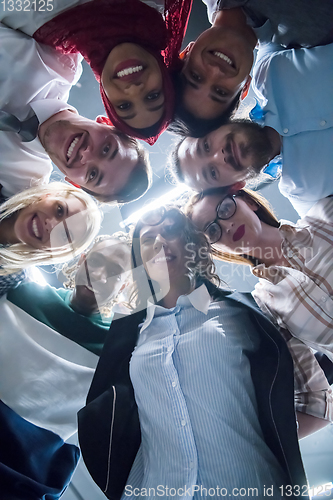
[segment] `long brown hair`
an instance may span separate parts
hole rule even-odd
[[[275,215],[272,207],[266,198],[265,198],[257,192],[246,188],[244,188],[235,193],[235,196],[241,197],[245,200],[252,200],[258,207],[256,214],[260,220],[269,225],[278,228],[279,226],[279,221]],[[212,245],[212,253],[214,258],[231,263],[244,264],[254,266],[260,263],[259,259],[246,255],[239,255],[219,250],[216,246]],[[192,196],[187,203],[185,207],[185,213],[192,219],[194,206],[205,197],[215,195],[221,195],[221,198],[228,195],[228,188],[224,187],[218,187],[203,191]]]

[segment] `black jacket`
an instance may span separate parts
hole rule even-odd
[[[138,326],[146,316],[145,310],[113,322],[99,362],[88,394],[86,406],[78,414],[79,440],[83,457],[91,476],[109,499],[118,500],[121,496],[141,441],[140,426],[134,393],[129,374],[129,362],[138,338]],[[284,341],[276,328],[258,309],[250,295],[220,290],[209,284],[207,287],[212,297],[216,300],[234,301],[246,308],[259,334],[260,344],[257,352],[249,354],[251,373],[257,399],[259,418],[265,441],[277,458],[288,478],[288,484],[300,487],[300,491],[305,495],[307,483],[299,450],[294,405],[293,368],[291,356]],[[298,494],[295,488],[295,499]]]

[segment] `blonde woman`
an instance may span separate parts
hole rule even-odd
[[[59,182],[54,182],[47,185],[34,187],[17,194],[3,203],[0,208],[0,295],[17,283],[19,273],[25,268],[32,265],[40,265],[65,262],[80,254],[92,241],[99,231],[101,219],[101,214],[94,200],[85,192],[70,185]]]

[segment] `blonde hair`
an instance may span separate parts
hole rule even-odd
[[[262,221],[271,226],[278,228],[279,226],[279,221],[275,215],[272,207],[267,199],[257,192],[246,188],[243,188],[234,195],[241,197],[246,201],[246,199],[253,201],[258,207],[255,213]],[[239,255],[219,250],[213,243],[212,248],[212,253],[214,258],[231,263],[244,264],[254,266],[260,263],[258,259],[247,255]],[[193,213],[193,209],[196,204],[207,196],[217,195],[219,194],[224,197],[228,195],[228,188],[214,188],[193,195],[189,200],[184,209],[186,214],[192,219]]]
[[[73,196],[82,202],[86,208],[83,212],[86,217],[86,230],[83,237],[76,241],[54,248],[36,249],[24,243],[17,243],[0,247],[0,275],[4,275],[14,273],[32,265],[45,265],[53,263],[62,263],[73,258],[82,252],[91,242],[96,236],[100,228],[101,220],[101,213],[96,203],[90,196],[80,189],[65,183],[59,182],[53,182],[46,185],[33,187],[17,194],[13,196],[1,205],[0,210],[0,222],[6,218],[14,214],[40,200],[47,195],[52,195]]]

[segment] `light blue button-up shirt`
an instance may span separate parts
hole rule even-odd
[[[211,302],[207,288],[203,285],[188,296],[180,296],[175,308],[169,309],[154,305],[149,306],[146,320],[141,328],[139,340],[130,363],[130,373],[138,407],[142,438],[142,443],[128,479],[123,498],[149,497],[184,498],[213,498],[221,496],[222,488],[232,497],[238,494],[232,488],[257,488],[259,498],[264,497],[264,487],[273,486],[275,498],[281,498],[279,487],[284,484],[283,473],[274,456],[263,440],[261,429],[258,421],[256,403],[248,359],[245,353],[253,351],[258,341],[256,333],[243,307],[227,302]]]
[[[283,138],[283,161],[282,176],[279,186],[281,193],[288,198],[298,213],[302,216],[319,200],[333,193],[333,44],[307,49],[295,49],[285,50],[280,45],[269,43],[260,46],[253,74],[253,88],[264,112],[264,125],[274,128]]]

